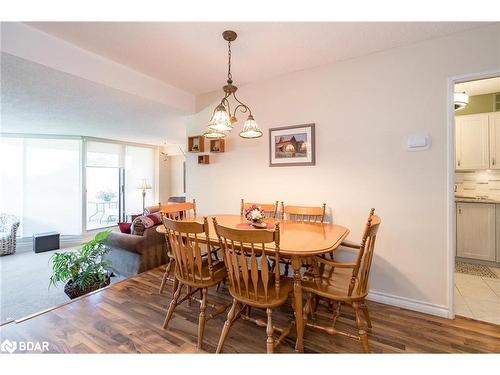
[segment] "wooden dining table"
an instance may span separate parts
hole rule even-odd
[[[280,223],[280,256],[291,259],[291,263],[294,273],[294,306],[297,337],[295,350],[302,353],[304,349],[303,339],[304,331],[303,305],[301,268],[303,263],[303,259],[312,256],[331,252],[335,250],[349,234],[349,229],[339,225],[327,223],[313,222],[302,222],[285,220],[269,219],[265,219],[271,228],[274,223]],[[224,226],[238,229],[251,230],[255,230],[248,223],[245,217],[238,215],[205,215],[192,217],[185,220],[203,222],[204,217],[208,217],[209,227],[209,237],[210,245],[218,246],[219,242],[213,224],[212,218],[216,217],[218,224]],[[166,234],[165,227],[161,224],[156,230],[160,233]],[[274,245],[271,245],[268,249],[270,256],[274,251]]]

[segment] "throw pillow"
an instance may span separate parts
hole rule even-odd
[[[119,228],[121,232],[122,233],[131,234],[131,229],[132,223],[118,223]]]
[[[153,214],[142,216],[135,218],[131,226],[131,233],[137,235],[143,235],[145,229],[152,227],[161,223],[161,216],[159,212]]]

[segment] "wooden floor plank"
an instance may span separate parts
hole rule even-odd
[[[162,325],[168,304],[173,294],[169,283],[163,294],[157,294],[164,268],[158,268],[113,285],[101,291],[18,322],[13,322],[0,326],[0,342],[6,339],[13,340],[49,341],[50,352],[73,353],[197,353],[196,345],[199,305],[194,302],[190,308],[186,302],[177,308],[168,330],[163,330]],[[500,326],[493,325],[462,318],[450,320],[382,304],[370,302],[369,307],[374,327],[369,335],[371,351],[377,353],[500,353]],[[229,334],[224,349],[225,353],[264,353],[266,349],[266,335],[265,330],[240,319],[234,325]],[[358,341],[340,336],[331,336],[308,328],[305,333],[305,351],[309,353],[359,353],[363,351]],[[226,315],[224,314],[206,322],[204,351],[214,353]],[[355,332],[354,313],[347,307],[342,310],[338,328]],[[290,302],[273,313],[273,323],[278,326],[285,326],[292,313]],[[216,304],[228,304],[231,300],[224,285],[219,292],[211,289],[208,300]],[[295,336],[294,331],[276,350],[281,353],[293,353]],[[320,307],[316,319],[328,324],[331,314],[324,305]],[[251,314],[265,319],[265,312],[256,310]]]

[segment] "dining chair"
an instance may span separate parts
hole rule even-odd
[[[270,203],[265,204],[261,203],[245,203],[244,199],[241,199],[240,214],[242,216],[244,215],[244,211],[249,208],[253,205],[255,205],[259,207],[263,210],[267,217],[275,219],[277,215],[278,209],[278,201],[272,204]]]
[[[287,220],[305,222],[319,222],[323,223],[325,218],[326,207],[326,203],[323,203],[320,207],[284,205],[283,200],[281,203],[281,212],[283,220]]]
[[[188,219],[196,217],[197,212],[196,209],[196,200],[193,198],[192,202],[174,203],[170,203],[165,205],[160,202],[159,204],[160,212],[168,217],[172,219],[181,218]]]
[[[229,281],[229,291],[233,299],[232,305],[221,333],[216,352],[221,352],[230,329],[239,317],[253,322],[262,327],[266,327],[267,339],[266,344],[268,353],[273,353],[275,349],[291,331],[293,321],[285,328],[274,327],[272,320],[272,311],[285,303],[293,288],[293,280],[280,274],[280,267],[276,267],[274,271],[271,270],[270,263],[271,256],[266,254],[264,250],[266,246],[271,247],[273,253],[272,257],[279,261],[280,255],[280,234],[279,223],[275,224],[275,230],[260,229],[244,230],[229,228],[218,224],[216,218],[213,218],[215,230],[222,248]],[[250,317],[250,311],[252,307],[266,309],[267,321]],[[273,337],[275,329],[281,335],[277,338]]]
[[[197,349],[202,349],[204,330],[207,318],[206,310],[207,305],[216,311],[208,316],[208,320],[224,312],[228,306],[215,306],[207,301],[208,288],[218,285],[226,276],[226,269],[223,262],[214,260],[211,253],[211,246],[206,247],[207,255],[202,254],[200,240],[209,243],[209,228],[207,218],[203,218],[203,222],[174,220],[164,217],[163,221],[165,226],[175,262],[175,279],[174,286],[175,292],[167,312],[163,328],[167,328],[176,307],[184,301],[194,300],[200,304],[200,311],[199,315]],[[184,297],[180,298],[184,286],[189,287]],[[195,298],[194,294],[201,290],[201,299]]]
[[[322,206],[301,206],[285,205],[283,201],[281,203],[281,211],[282,219],[291,221],[302,222],[323,223],[325,218],[326,207],[326,203],[323,203]],[[288,275],[290,268],[292,262],[288,259],[281,259],[280,263],[285,265],[285,274]],[[303,259],[304,267],[309,265],[308,259]]]
[[[367,306],[365,300],[369,290],[369,278],[377,233],[382,220],[374,213],[375,209],[371,209],[360,245],[351,242],[343,244],[358,251],[354,262],[339,262],[315,255],[312,259],[312,266],[304,275],[302,282],[302,289],[307,295],[307,300],[304,310],[304,316],[306,320],[306,327],[310,327],[322,330],[330,334],[341,334],[348,337],[359,339],[365,352],[369,352],[367,332],[372,326]],[[337,303],[333,318],[333,325],[326,327],[307,321],[311,317],[315,316],[313,305],[315,296]],[[340,331],[335,328],[342,304],[350,305],[354,310],[358,332],[358,336],[346,332]],[[361,312],[364,316],[365,324],[361,318]]]
[[[196,215],[196,202],[194,198],[192,202],[178,203],[173,203],[165,205],[159,203],[160,213],[163,223],[165,226],[164,218],[173,219],[193,219]],[[172,271],[172,267],[174,263],[174,259],[170,245],[167,234],[165,235],[166,239],[166,248],[167,254],[169,261],[167,265],[160,285],[159,292],[160,294],[163,293],[167,281],[174,281],[174,278],[170,278],[170,272]],[[175,288],[172,292],[175,293]]]

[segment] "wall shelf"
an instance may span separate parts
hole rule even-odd
[[[194,136],[188,137],[188,152],[192,152],[195,153],[200,152],[204,152],[205,146],[205,139],[204,137],[200,135],[201,136]]]
[[[199,155],[198,158],[198,164],[208,164],[210,163],[209,159],[209,155]]]
[[[221,153],[225,152],[225,140],[223,139],[213,139],[209,141],[209,151],[212,153]]]

